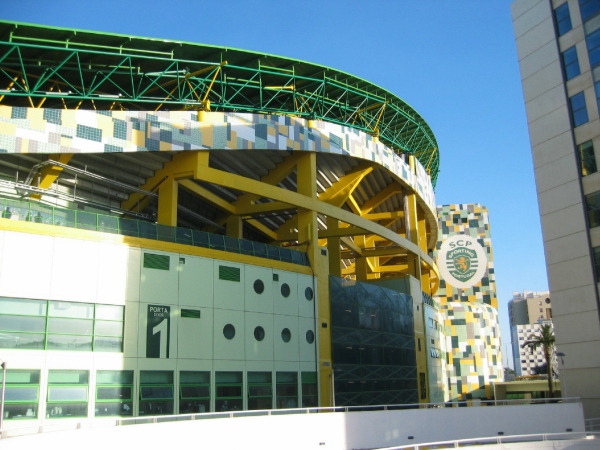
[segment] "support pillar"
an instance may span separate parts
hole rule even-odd
[[[172,177],[168,177],[160,186],[158,190],[158,208],[157,223],[162,225],[173,226],[177,226],[177,216],[178,194],[178,182]]]

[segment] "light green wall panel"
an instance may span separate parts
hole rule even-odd
[[[246,360],[256,360],[269,361],[273,360],[273,343],[277,336],[277,330],[273,326],[273,315],[260,313],[245,312],[245,342]],[[262,327],[264,331],[264,338],[260,342],[255,337],[255,328]]]
[[[179,262],[177,254],[172,254],[151,250],[153,251],[142,251],[141,260],[140,302],[161,305],[176,305],[178,300],[178,285],[179,281],[178,270]],[[144,267],[144,254],[163,255],[170,257],[169,270]]]
[[[299,344],[298,317],[291,316],[275,315],[274,318],[275,329],[274,333],[275,351],[275,360],[282,361],[299,361],[300,357],[299,352]],[[286,328],[291,331],[291,339],[286,343],[282,338],[282,330]]]
[[[273,283],[274,311],[280,312],[286,312],[290,315],[297,316],[298,312],[297,285],[298,275],[294,273],[284,272],[277,272],[279,280]],[[283,295],[289,292],[287,298]]]
[[[213,290],[214,277],[213,273],[214,269],[214,265],[213,260],[185,255],[181,255],[180,258],[184,258],[185,264],[179,264],[179,306],[189,306],[209,308],[213,308],[213,300],[214,288]]]
[[[273,273],[272,269],[246,265],[245,270],[245,288],[244,292],[245,296],[245,310],[253,312],[273,313]],[[259,284],[262,282],[263,293],[258,293],[255,290],[255,283]]]
[[[213,354],[213,310],[209,308],[200,309],[201,314],[201,318],[190,318],[180,317],[178,320],[178,357],[181,359],[199,359],[212,360]]]
[[[304,317],[315,317],[316,291],[316,286],[314,281],[312,277],[304,275],[298,275],[297,294],[299,309],[299,316]],[[310,288],[313,294],[312,300],[307,300],[305,293],[307,288]]]
[[[238,311],[214,309],[213,356],[215,360],[244,360],[245,356],[245,324],[243,311]],[[233,325],[235,329],[235,336],[231,339],[226,339],[223,333],[223,328],[229,324]]]
[[[316,362],[317,335],[315,327],[315,322],[314,318],[305,318],[301,317],[298,318],[299,330],[299,334],[298,338],[300,361],[309,362]],[[313,331],[315,337],[313,342],[309,343],[306,338],[306,334],[309,330]]]
[[[214,272],[213,276],[214,282],[214,308],[243,311],[244,309],[244,265],[226,261],[214,260]],[[220,271],[219,266],[227,267],[227,272],[232,272],[232,269],[239,269],[239,281],[234,281],[224,280],[219,278]]]

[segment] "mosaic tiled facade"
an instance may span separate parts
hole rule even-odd
[[[319,121],[309,128],[305,119],[295,117],[236,113],[213,113],[189,111],[158,111],[154,112],[69,110],[0,106],[0,121],[3,131],[0,137],[0,153],[49,153],[174,151],[196,149],[227,150],[300,150],[344,154],[376,162],[382,165],[416,190],[432,211],[435,212],[435,199],[432,185],[425,169],[417,162],[417,176],[413,173],[405,159],[380,142],[375,142],[371,136],[350,127]]]
[[[437,210],[438,214],[439,228],[438,242],[433,256],[437,258],[437,252],[446,238],[456,235],[465,234],[476,238],[479,243],[485,250],[487,258],[487,269],[480,282],[467,289],[458,289],[449,285],[445,280],[440,280],[440,287],[436,294],[436,300],[442,304],[456,301],[488,304],[496,308],[498,307],[494,266],[488,211],[486,207],[478,204],[455,204],[451,205],[438,206]]]
[[[447,372],[450,395],[450,400],[490,399],[494,396],[491,382],[503,380],[503,371],[499,324],[497,310],[491,306],[466,302],[452,302],[441,306],[445,319],[446,340],[448,353]]]
[[[438,207],[439,234],[434,257],[436,257],[443,241],[449,237],[464,234],[475,238],[485,251],[487,259],[487,267],[481,281],[469,288],[461,289],[452,286],[442,279],[434,300],[440,303],[444,321],[447,355],[446,359],[448,384],[451,400],[462,400],[492,397],[491,382],[503,379],[503,370],[499,323],[498,322],[496,286],[488,209],[478,204],[452,204]]]

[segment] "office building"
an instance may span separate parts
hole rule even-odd
[[[133,416],[315,406],[425,402],[442,396],[441,364],[435,364],[435,376],[428,377],[432,348],[440,347],[441,331],[425,330],[425,319],[436,316],[431,298],[439,287],[439,267],[430,255],[439,237],[434,188],[439,170],[439,153],[434,135],[423,117],[396,95],[359,78],[334,69],[287,58],[220,47],[0,21],[0,324],[0,359],[7,362],[5,415],[8,424],[43,423],[68,417]]]
[[[529,376],[547,373],[546,363],[542,347],[535,349],[528,347],[523,348],[524,343],[532,337],[537,335],[542,325],[552,325],[552,308],[549,291],[541,292],[524,291],[523,293],[513,291],[513,299],[508,303],[513,361],[516,376]],[[554,351],[552,355],[553,365],[553,370],[557,372],[556,357]]]
[[[600,127],[598,102],[600,74],[600,3],[596,0],[516,0],[511,7],[529,131],[538,198],[552,307],[552,316],[558,351],[565,354],[562,383],[569,382],[568,395],[582,398],[586,417],[600,417],[600,387],[597,382],[600,377],[600,312],[598,290],[600,255],[600,234],[598,210],[600,195],[600,180],[596,154],[600,148]]]

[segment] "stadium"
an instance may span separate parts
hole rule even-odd
[[[0,359],[6,362],[5,427],[26,420],[39,424],[65,417],[139,416],[340,405],[375,405],[443,401],[441,356],[429,347],[443,340],[442,331],[423,324],[443,322],[433,297],[441,282],[432,254],[439,239],[434,189],[441,161],[435,137],[425,120],[397,95],[358,77],[327,67],[273,55],[207,45],[41,26],[2,21],[0,25]]]

